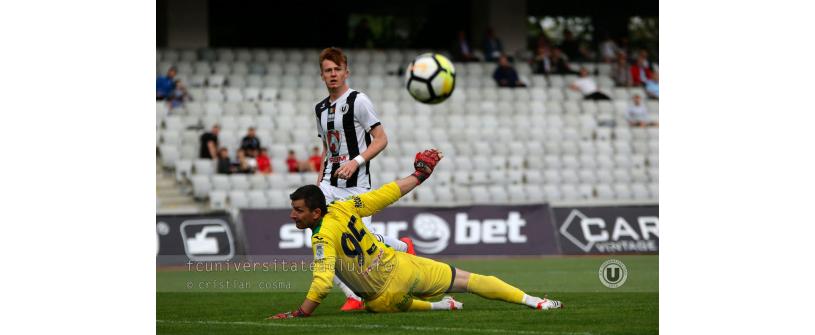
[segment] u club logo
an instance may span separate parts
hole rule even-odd
[[[609,259],[603,263],[600,267],[598,275],[600,280],[603,285],[609,288],[617,288],[623,285],[627,279],[627,269],[624,263],[616,259]]]

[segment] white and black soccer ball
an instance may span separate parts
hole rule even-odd
[[[429,104],[437,104],[442,102],[451,96],[455,87],[455,69],[451,61],[442,55],[435,53],[426,53],[418,56],[410,63],[405,74],[406,82],[406,88],[412,97],[421,102]]]

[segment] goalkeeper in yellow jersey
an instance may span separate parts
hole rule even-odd
[[[347,200],[326,205],[324,195],[316,185],[304,185],[290,195],[292,208],[291,217],[299,229],[312,228],[312,247],[314,258],[313,279],[305,300],[295,311],[272,315],[269,319],[304,317],[311,315],[331,289],[335,275],[365,301],[365,308],[372,312],[394,312],[424,310],[447,310],[462,309],[462,304],[448,296],[434,303],[424,300],[445,293],[469,292],[488,299],[501,300],[543,310],[563,307],[562,302],[527,295],[519,289],[506,283],[499,278],[471,273],[431,259],[395,251],[372,237],[360,219],[372,215],[393,203],[427,179],[443,156],[439,151],[432,149],[417,154],[414,165],[416,171],[409,176],[387,184],[376,190],[364,193]]]

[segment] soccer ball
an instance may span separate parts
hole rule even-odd
[[[440,54],[432,53],[426,53],[418,56],[411,62],[406,71],[406,88],[412,97],[421,102],[429,104],[438,104],[450,97],[454,90],[455,86],[455,69],[451,61]]]

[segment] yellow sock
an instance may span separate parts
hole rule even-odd
[[[498,278],[493,276],[484,276],[473,273],[471,273],[467,285],[468,292],[473,293],[485,298],[495,300],[501,300],[512,303],[521,304],[525,304],[524,299],[525,293],[519,289],[510,285]]]
[[[410,306],[409,307],[409,311],[422,311],[431,310],[432,308],[431,303],[427,301],[417,300],[419,299],[413,299]]]

